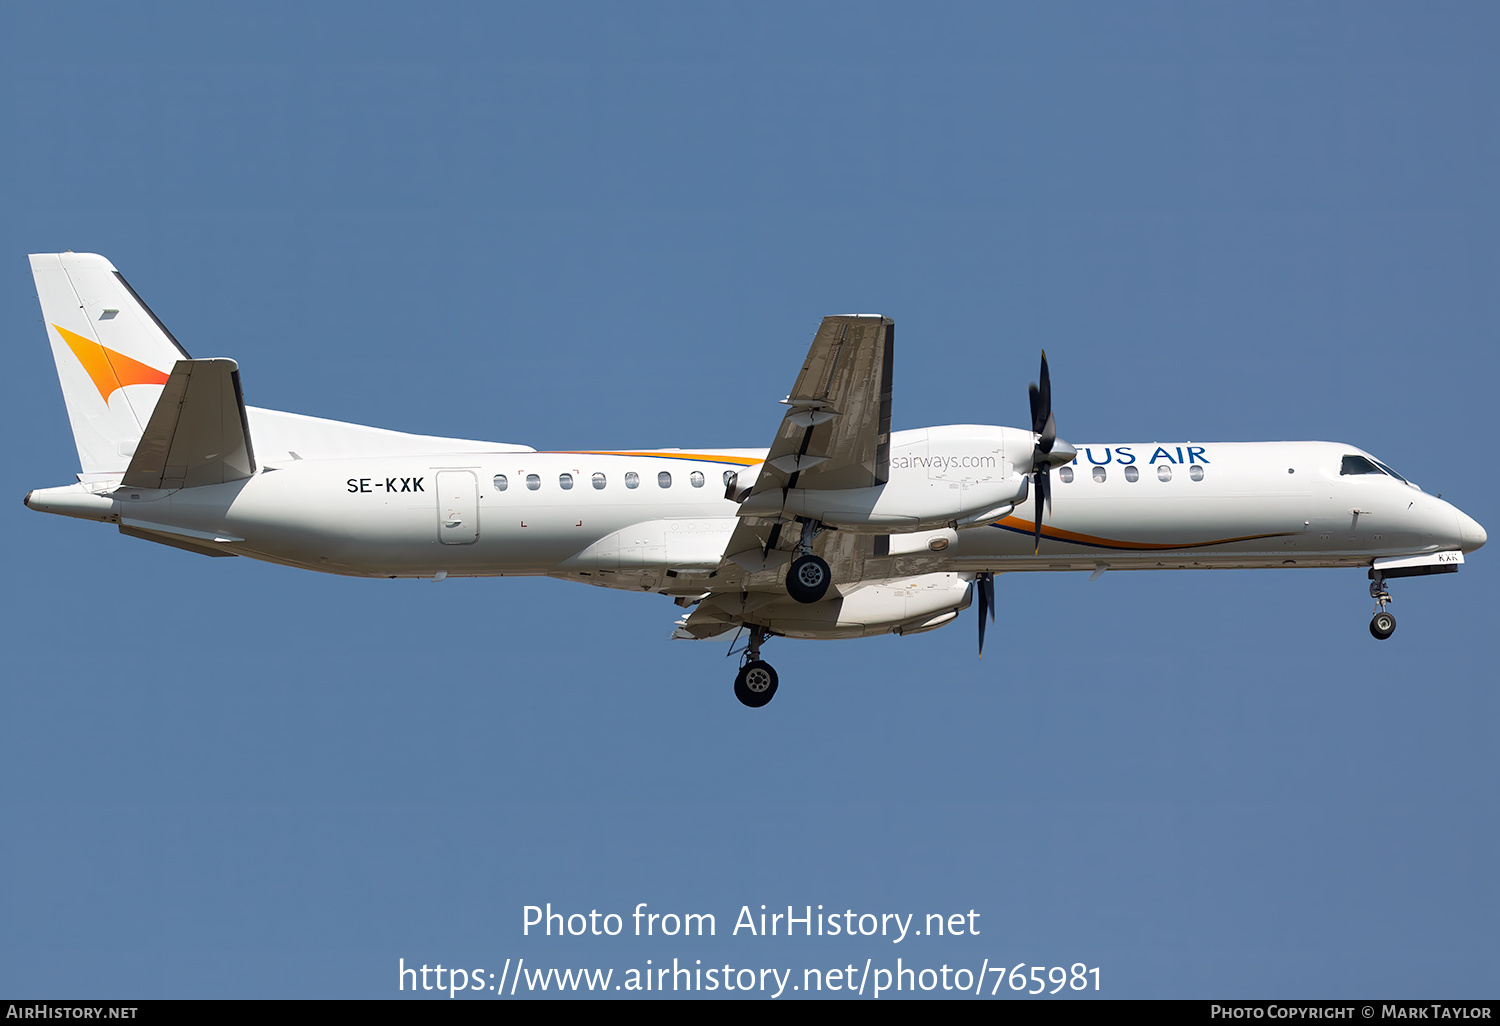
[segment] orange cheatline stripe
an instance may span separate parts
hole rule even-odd
[[[762,463],[762,459],[711,454],[704,454],[673,452],[592,450],[568,450],[566,451],[555,451],[559,454],[601,455],[698,460],[706,462],[726,463],[744,466],[749,466]]]
[[[120,387],[137,384],[166,384],[169,375],[57,325],[52,324],[73,352],[95,385],[106,405],[111,394]]]
[[[1148,551],[1161,551],[1200,548],[1246,541],[1286,536],[1294,532],[1281,532],[1211,540],[1206,542],[1165,544],[1122,541],[1068,531],[1044,525],[1041,532],[1043,539],[1121,550]],[[1013,516],[1009,516],[997,522],[994,526],[1032,536],[1035,530],[1035,523]]]

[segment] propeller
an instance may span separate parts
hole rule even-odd
[[[978,617],[978,633],[979,657],[982,658],[983,647],[987,620],[993,623],[995,618],[994,585],[994,574],[990,572],[983,572],[976,575],[974,584],[979,602]]]
[[[1058,440],[1051,402],[1050,375],[1044,349],[1041,354],[1040,384],[1030,384],[1028,389],[1032,418],[1032,430],[1037,435],[1032,457],[1031,475],[1034,481],[1035,506],[1034,511],[1034,554],[1039,553],[1039,547],[1044,506],[1049,514],[1051,509],[1050,474],[1052,467],[1071,462],[1076,456],[1076,451],[1068,442]]]
[[[1053,467],[1064,465],[1076,458],[1077,452],[1073,446],[1057,437],[1051,402],[1050,375],[1045,350],[1041,354],[1040,383],[1031,383],[1028,390],[1032,417],[1032,430],[1036,436],[1029,473],[1034,482],[1035,505],[1034,516],[1034,554],[1039,553],[1041,530],[1044,509],[1051,513],[1050,472]],[[978,632],[979,654],[981,659],[987,623],[995,621],[994,575],[991,571],[976,574],[973,584],[978,596]]]

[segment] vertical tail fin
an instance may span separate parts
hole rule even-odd
[[[31,255],[30,262],[84,476],[123,474],[175,363],[189,356],[108,260],[95,254],[68,253]]]

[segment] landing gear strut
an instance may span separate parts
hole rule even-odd
[[[786,585],[789,595],[796,601],[806,604],[820,601],[825,595],[831,583],[831,571],[826,561],[812,553],[812,542],[823,529],[817,522],[805,519],[802,523],[802,535],[797,549],[798,557],[791,563],[786,578]]]
[[[1385,587],[1384,576],[1377,571],[1371,570],[1370,594],[1376,603],[1376,610],[1369,627],[1371,635],[1378,640],[1386,640],[1393,635],[1396,625],[1396,621],[1393,615],[1386,611],[1385,606],[1393,600]]]
[[[741,703],[750,708],[759,708],[768,704],[775,695],[778,685],[778,678],[774,669],[760,658],[760,647],[765,639],[765,628],[751,627],[750,641],[745,651],[743,662],[734,682],[734,693]]]

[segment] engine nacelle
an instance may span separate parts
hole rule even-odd
[[[952,617],[941,618],[941,614],[954,613],[968,605],[970,597],[969,582],[952,573],[935,573],[896,581],[886,584],[872,584],[862,587],[843,597],[837,613],[836,626],[843,628],[877,629],[881,632],[906,627],[916,628],[939,625]],[[940,624],[931,624],[934,619],[940,619]]]
[[[700,623],[694,636],[710,637],[742,622],[762,626],[784,636],[808,639],[855,638],[890,633],[904,634],[933,629],[955,619],[958,612],[968,607],[972,596],[968,581],[955,573],[934,573],[888,582],[855,586],[846,595],[804,605],[783,594],[719,594],[706,599],[699,606]]]
[[[800,517],[819,521],[830,527],[856,532],[894,534],[987,523],[1002,517],[1027,496],[1029,462],[1034,439],[1030,432],[991,426],[959,425],[896,432],[892,434],[888,480],[883,485],[854,489],[804,489],[768,490],[745,499],[738,510],[741,517],[789,518]],[[1022,454],[1020,470],[1006,452]]]

